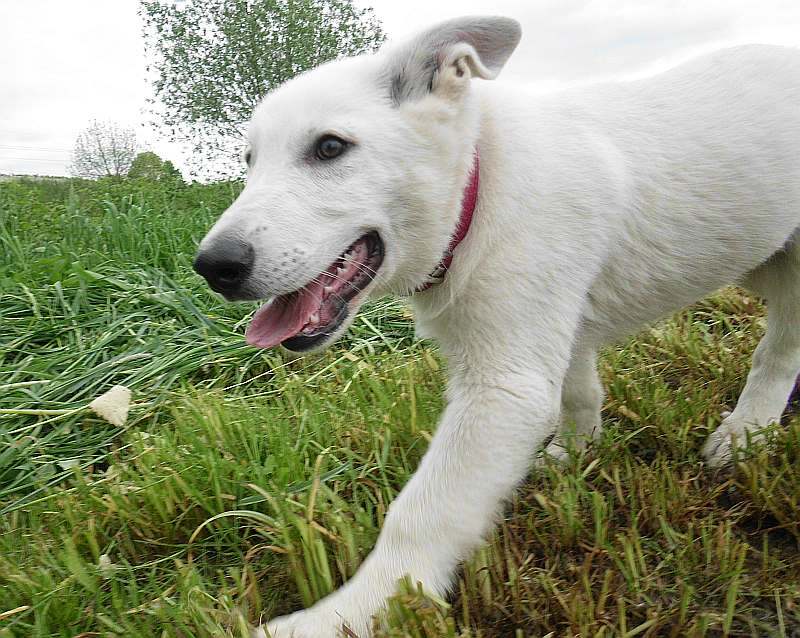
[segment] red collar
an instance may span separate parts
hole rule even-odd
[[[437,267],[429,274],[428,280],[417,288],[414,292],[421,292],[442,281],[452,263],[454,251],[466,236],[470,228],[478,197],[480,165],[478,149],[474,154],[474,162],[469,176],[469,180],[462,196],[460,217],[453,234],[449,245]]]

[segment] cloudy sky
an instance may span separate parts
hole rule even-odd
[[[163,142],[147,128],[145,60],[136,0],[0,0],[0,173],[67,175],[71,150],[77,135],[92,119],[112,120],[135,128],[142,145],[183,166],[181,148]],[[502,14],[517,18],[523,25],[523,41],[504,72],[504,78],[550,90],[577,83],[650,74],[703,51],[735,43],[766,42],[800,46],[800,0],[457,0],[357,0],[357,4],[373,7],[390,37],[400,37],[435,21],[461,14]]]

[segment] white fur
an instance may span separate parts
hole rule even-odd
[[[266,98],[254,113],[250,133],[254,161],[245,191],[205,239],[205,246],[226,233],[249,239],[256,247],[254,282],[261,297],[294,290],[316,275],[360,234],[376,228],[386,243],[386,260],[368,294],[410,293],[434,270],[452,234],[475,147],[481,154],[480,193],[473,224],[442,284],[412,296],[419,333],[437,339],[449,364],[448,405],[420,468],[391,507],[375,550],[345,587],[307,610],[271,622],[265,627],[275,638],[324,638],[336,636],[344,622],[362,638],[401,577],[407,575],[437,595],[446,594],[457,565],[482,541],[502,505],[560,422],[574,423],[583,440],[599,434],[602,391],[594,365],[597,349],[732,282],[742,282],[768,298],[771,318],[738,406],[709,439],[704,453],[713,466],[729,459],[732,442],[779,418],[800,365],[800,247],[791,240],[800,225],[800,51],[754,45],[718,52],[651,79],[575,90],[538,98],[517,87],[470,80],[472,76],[494,77],[515,46],[520,32],[511,20],[468,18],[436,26],[409,43],[373,55],[331,63],[295,79]],[[316,135],[335,131],[357,142],[345,156],[325,165],[302,159]]]

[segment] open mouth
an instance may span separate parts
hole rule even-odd
[[[276,297],[256,312],[246,332],[246,341],[255,347],[268,348],[281,344],[289,350],[299,352],[313,348],[334,334],[347,318],[350,312],[350,304],[374,279],[384,259],[384,244],[376,231],[371,231],[362,236],[352,244],[324,271],[298,290]]]

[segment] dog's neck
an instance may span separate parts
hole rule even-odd
[[[479,154],[476,147],[474,154],[474,161],[462,196],[460,216],[448,247],[436,268],[430,273],[426,282],[417,288],[414,292],[422,292],[434,285],[443,281],[452,262],[454,251],[466,236],[470,228],[478,197],[480,166]]]

